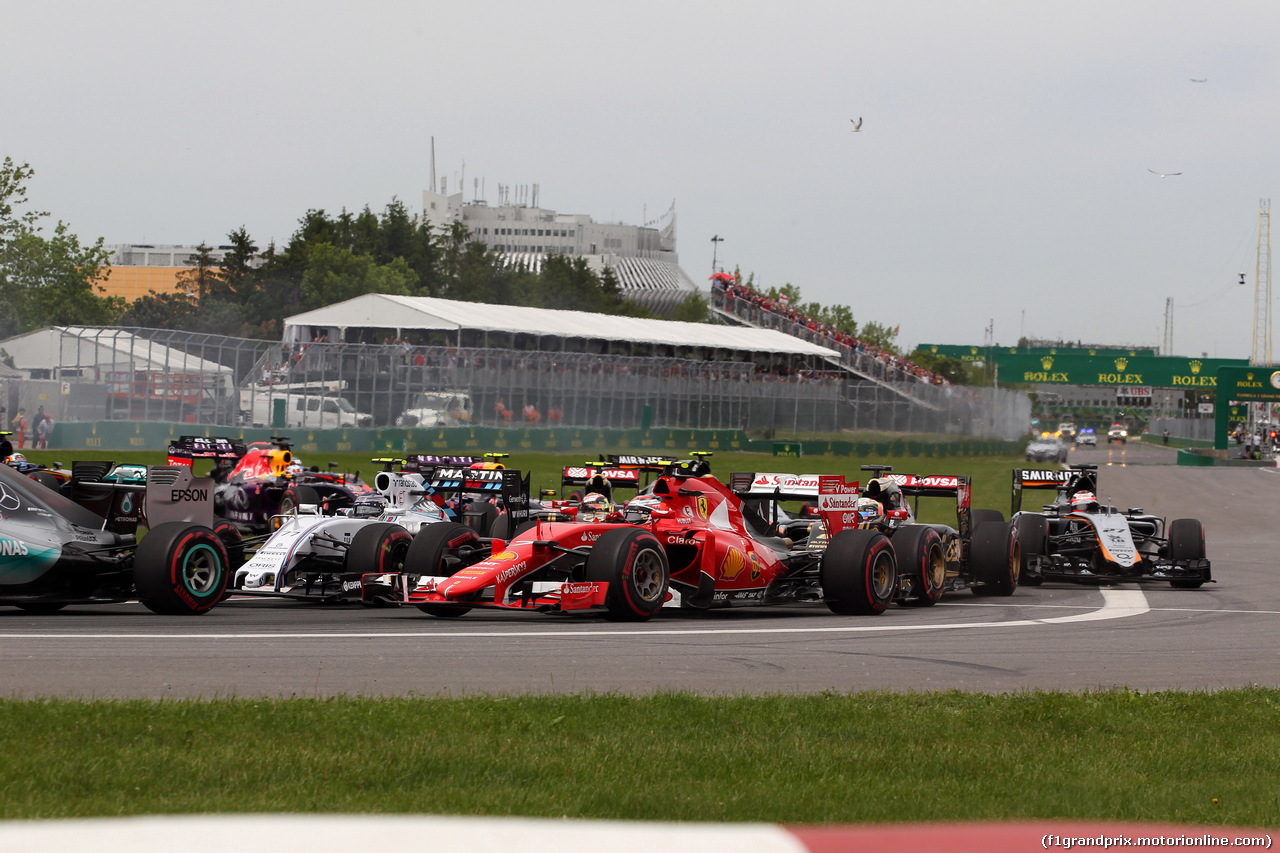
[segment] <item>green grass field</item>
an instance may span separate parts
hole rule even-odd
[[[9,746],[0,768],[0,816],[7,819],[211,812],[414,813],[696,821],[875,822],[1074,818],[1268,826],[1280,822],[1280,690],[1254,688],[1211,693],[1034,692],[997,696],[959,693],[780,696],[702,698],[686,694],[517,697],[144,702],[0,701],[0,735]]]

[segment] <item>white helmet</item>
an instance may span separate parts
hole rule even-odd
[[[1096,497],[1093,492],[1085,490],[1074,493],[1071,499],[1071,503],[1073,511],[1082,512],[1091,512],[1097,510],[1098,506],[1098,502]]]

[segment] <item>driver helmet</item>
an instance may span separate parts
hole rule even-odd
[[[1088,512],[1095,511],[1098,507],[1098,502],[1096,497],[1092,491],[1082,490],[1075,493],[1071,499],[1071,506],[1074,511],[1083,512]]]
[[[305,469],[300,459],[295,456],[285,470],[286,476],[297,478],[302,475]]]
[[[894,510],[901,509],[904,504],[902,491],[898,484],[889,478],[882,478],[879,480],[880,488],[880,500],[885,510]]]
[[[23,453],[13,453],[8,460],[11,465],[21,465],[26,463],[26,459]]]
[[[578,521],[589,522],[598,522],[606,520],[608,516],[615,511],[615,506],[605,495],[598,493],[587,494],[582,500],[577,515]]]
[[[872,498],[862,497],[855,502],[855,511],[859,520],[859,526],[865,526],[874,524],[884,521],[884,509],[880,502]]]
[[[628,502],[623,509],[624,518],[628,523],[637,524],[645,524],[649,522],[653,509],[662,503],[662,499],[654,495],[640,495]]]

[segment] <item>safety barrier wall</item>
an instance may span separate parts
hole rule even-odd
[[[866,457],[915,456],[940,458],[960,456],[1021,455],[1025,442],[969,439],[927,441],[906,437],[889,440],[780,442],[750,438],[741,430],[640,429],[616,429],[455,427],[424,429],[351,429],[286,431],[299,454],[351,452],[376,454],[449,453],[479,455],[485,452],[549,452],[585,454],[586,459],[607,452],[628,452],[675,456],[695,450],[782,453],[776,445],[801,446],[800,454]],[[163,452],[172,440],[182,435],[227,436],[251,442],[269,439],[274,431],[268,429],[200,427],[178,423],[98,421],[89,423],[60,423],[54,428],[50,449],[119,451],[131,450]]]

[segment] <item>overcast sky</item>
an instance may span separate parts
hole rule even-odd
[[[1260,198],[1280,197],[1280,2],[849,2],[472,2],[81,2],[0,0],[0,153],[35,167],[29,198],[88,241],[217,244],[243,224],[260,245],[285,242],[306,210],[381,209],[395,196],[417,211],[429,180],[431,137],[439,176],[483,180],[488,200],[496,204],[498,184],[539,184],[542,207],[636,225],[676,204],[681,265],[701,285],[710,273],[715,234],[720,264],[754,274],[760,286],[795,284],[807,299],[852,305],[855,318],[901,325],[900,343],[981,343],[990,322],[997,343],[1012,344],[1022,334],[1114,345],[1160,345],[1167,297],[1175,300],[1174,352],[1247,358],[1252,347]]]

